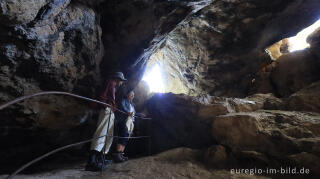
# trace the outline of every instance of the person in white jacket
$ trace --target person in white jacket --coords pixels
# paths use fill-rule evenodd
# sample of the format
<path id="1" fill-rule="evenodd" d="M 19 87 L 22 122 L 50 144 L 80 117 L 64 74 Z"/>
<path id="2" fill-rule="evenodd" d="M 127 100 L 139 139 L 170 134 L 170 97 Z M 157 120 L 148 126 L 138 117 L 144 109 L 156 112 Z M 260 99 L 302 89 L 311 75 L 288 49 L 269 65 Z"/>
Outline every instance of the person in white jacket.
<path id="1" fill-rule="evenodd" d="M 91 171 L 96 171 L 105 170 L 109 161 L 105 160 L 104 156 L 108 153 L 113 141 L 114 121 L 114 114 L 116 107 L 116 101 L 115 97 L 116 89 L 117 88 L 122 85 L 123 81 L 127 81 L 126 80 L 122 72 L 116 72 L 111 74 L 106 82 L 105 87 L 103 91 L 99 97 L 99 100 L 109 105 L 97 105 L 95 102 L 92 107 L 100 110 L 99 115 L 97 126 L 96 130 L 93 136 L 94 140 L 91 143 L 90 152 L 90 156 L 88 162 L 86 166 L 86 170 Z"/>

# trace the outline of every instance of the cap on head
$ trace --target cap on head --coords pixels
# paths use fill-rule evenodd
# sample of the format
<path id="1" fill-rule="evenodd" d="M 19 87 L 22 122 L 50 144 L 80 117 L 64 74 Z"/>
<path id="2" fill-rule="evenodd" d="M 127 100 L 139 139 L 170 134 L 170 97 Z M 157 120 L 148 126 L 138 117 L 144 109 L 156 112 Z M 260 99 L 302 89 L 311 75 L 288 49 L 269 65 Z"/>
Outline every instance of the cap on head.
<path id="1" fill-rule="evenodd" d="M 111 74 L 110 77 L 111 78 L 118 79 L 122 81 L 127 81 L 127 80 L 124 76 L 122 72 L 115 72 Z"/>

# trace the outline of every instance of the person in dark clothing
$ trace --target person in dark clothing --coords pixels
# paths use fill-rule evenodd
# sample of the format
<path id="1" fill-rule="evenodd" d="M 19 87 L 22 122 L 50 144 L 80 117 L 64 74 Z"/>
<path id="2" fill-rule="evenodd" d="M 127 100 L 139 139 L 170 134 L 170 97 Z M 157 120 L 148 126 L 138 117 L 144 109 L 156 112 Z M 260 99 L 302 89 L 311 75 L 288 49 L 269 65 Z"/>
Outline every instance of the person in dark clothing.
<path id="1" fill-rule="evenodd" d="M 143 117 L 145 117 L 145 115 L 141 113 L 136 113 L 133 102 L 134 97 L 134 93 L 135 92 L 131 91 L 126 95 L 126 97 L 121 100 L 120 109 L 125 112 L 127 113 L 125 114 L 121 113 L 117 113 L 119 117 L 118 118 L 118 123 L 119 133 L 120 137 L 130 137 L 133 131 L 134 127 L 134 123 L 135 119 L 134 116 Z M 116 162 L 123 162 L 128 160 L 128 158 L 124 156 L 124 151 L 127 144 L 129 140 L 128 138 L 120 138 L 118 141 L 116 148 L 116 152 L 113 154 L 115 163 Z"/>
<path id="2" fill-rule="evenodd" d="M 126 81 L 122 72 L 116 72 L 110 76 L 106 83 L 106 87 L 103 93 L 99 96 L 99 100 L 110 105 L 105 105 L 99 104 L 98 106 L 95 102 L 94 108 L 100 107 L 100 111 L 96 130 L 93 136 L 94 140 L 92 141 L 90 149 L 91 149 L 89 160 L 86 167 L 86 170 L 93 171 L 98 171 L 107 169 L 106 162 L 103 156 L 108 153 L 111 146 L 113 140 L 113 136 L 114 126 L 114 113 L 116 108 L 116 104 L 115 99 L 116 88 L 122 85 L 123 81 Z M 105 137 L 99 137 L 103 135 Z"/>

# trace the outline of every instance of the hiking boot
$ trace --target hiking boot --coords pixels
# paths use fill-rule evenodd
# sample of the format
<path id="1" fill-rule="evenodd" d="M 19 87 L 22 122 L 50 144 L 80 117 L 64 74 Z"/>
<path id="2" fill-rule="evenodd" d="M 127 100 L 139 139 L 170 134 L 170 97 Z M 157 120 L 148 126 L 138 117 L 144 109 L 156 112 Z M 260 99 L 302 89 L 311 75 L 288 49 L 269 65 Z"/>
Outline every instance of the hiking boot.
<path id="1" fill-rule="evenodd" d="M 128 157 L 124 156 L 124 153 L 121 153 L 122 157 L 125 161 L 128 161 Z"/>
<path id="2" fill-rule="evenodd" d="M 93 151 L 90 152 L 90 156 L 86 166 L 85 169 L 87 171 L 105 171 L 107 169 L 107 165 L 105 165 L 109 162 L 104 163 L 102 159 L 102 154 L 99 152 L 93 150 Z"/>
<path id="3" fill-rule="evenodd" d="M 113 153 L 112 156 L 113 154 L 113 158 L 114 162 L 119 163 L 127 161 L 124 157 L 123 159 L 123 154 L 121 153 Z"/>

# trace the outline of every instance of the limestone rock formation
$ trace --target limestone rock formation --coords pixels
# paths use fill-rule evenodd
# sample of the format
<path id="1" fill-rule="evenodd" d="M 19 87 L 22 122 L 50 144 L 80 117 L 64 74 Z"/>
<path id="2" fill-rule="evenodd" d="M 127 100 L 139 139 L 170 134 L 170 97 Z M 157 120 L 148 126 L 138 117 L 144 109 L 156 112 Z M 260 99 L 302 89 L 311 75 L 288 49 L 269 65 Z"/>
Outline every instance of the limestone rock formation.
<path id="1" fill-rule="evenodd" d="M 207 94 L 218 96 L 246 97 L 248 93 L 256 73 L 262 67 L 266 64 L 271 63 L 271 58 L 265 53 L 265 49 L 273 42 L 281 40 L 285 35 L 294 34 L 294 29 L 298 30 L 303 28 L 302 24 L 310 24 L 314 22 L 318 13 L 315 7 L 320 5 L 319 2 L 313 1 L 309 4 L 296 1 L 271 1 L 236 1 L 215 1 L 199 12 L 200 16 L 192 16 L 175 28 L 167 37 L 164 43 L 151 58 L 151 62 L 158 62 L 163 65 L 163 70 L 168 81 L 168 91 L 192 95 Z M 290 85 L 289 82 L 296 78 L 291 74 L 283 78 L 289 78 L 288 83 L 283 83 L 280 74 L 285 72 L 278 72 L 276 76 L 271 80 L 278 80 L 279 89 L 283 89 L 288 85 L 296 90 L 290 94 L 309 84 L 308 82 Z M 285 70 L 282 66 L 290 68 L 299 68 L 292 73 L 297 75 L 303 71 L 305 75 L 312 74 L 315 78 L 314 70 L 312 71 L 295 64 L 287 65 L 283 64 L 280 68 Z M 307 59 L 313 62 L 300 62 L 310 64 L 312 67 L 314 59 L 308 52 L 305 57 L 295 57 L 297 61 Z M 304 13 L 304 9 L 308 9 L 310 20 L 303 18 L 303 23 L 297 23 Z M 310 76 L 303 76 L 299 78 L 307 79 Z M 287 94 L 287 91 L 283 92 L 281 90 L 280 94 Z M 175 84 L 179 84 L 180 90 Z M 294 23 L 292 19 L 296 19 Z M 274 92 L 270 90 L 267 92 Z"/>
<path id="2" fill-rule="evenodd" d="M 212 132 L 215 137 L 220 143 L 228 146 L 235 150 L 252 150 L 278 157 L 304 151 L 305 149 L 300 146 L 299 139 L 315 138 L 319 137 L 319 114 L 300 112 L 277 111 L 263 110 L 247 113 L 236 113 L 220 116 L 215 119 L 212 124 Z"/>
<path id="3" fill-rule="evenodd" d="M 320 78 L 319 70 L 320 64 L 318 56 L 317 57 L 318 49 L 316 48 L 312 48 L 283 55 L 276 61 L 266 66 L 257 73 L 251 93 L 261 92 L 262 93 L 274 93 L 278 96 L 283 97 L 287 97 L 305 87 L 319 80 Z"/>
<path id="4" fill-rule="evenodd" d="M 153 152 L 157 152 L 179 146 L 185 146 L 193 148 L 202 148 L 211 146 L 204 154 L 206 163 L 217 168 L 222 167 L 247 166 L 251 164 L 243 161 L 252 160 L 254 166 L 279 166 L 283 165 L 298 166 L 303 166 L 312 170 L 312 176 L 319 175 L 319 165 L 316 165 L 319 154 L 320 115 L 318 107 L 319 102 L 318 97 L 319 85 L 316 83 L 287 98 L 279 99 L 270 94 L 258 94 L 242 99 L 205 96 L 201 97 L 191 97 L 183 95 L 166 94 L 153 96 L 148 102 L 148 110 L 153 118 L 151 131 L 153 143 Z M 211 128 L 207 127 L 211 124 Z"/>
<path id="5" fill-rule="evenodd" d="M 293 94 L 289 97 L 286 100 L 286 108 L 289 109 L 299 111 L 311 111 L 320 113 L 320 82 L 316 82 L 305 88 Z"/>
<path id="6" fill-rule="evenodd" d="M 148 127 L 153 138 L 153 148 L 154 152 L 158 152 L 178 146 L 182 146 L 199 148 L 208 146 L 215 143 L 215 141 L 211 134 L 211 129 L 210 127 L 213 119 L 217 116 L 224 115 L 229 113 L 246 112 L 252 112 L 261 109 L 275 109 L 282 105 L 282 101 L 269 94 L 263 94 L 251 96 L 245 99 L 204 96 L 200 97 L 194 97 L 183 95 L 175 95 L 170 93 L 168 94 L 155 94 L 147 103 L 147 109 L 153 119 L 151 122 L 151 126 Z"/>
<path id="7" fill-rule="evenodd" d="M 148 101 L 147 106 L 148 111 L 153 119 L 149 128 L 152 138 L 152 151 L 156 153 L 176 147 L 183 145 L 187 147 L 205 147 L 211 144 L 213 139 L 210 135 L 210 128 L 209 124 L 204 120 L 198 119 L 198 109 L 201 104 L 196 98 L 189 97 L 182 95 L 179 96 L 171 94 L 156 94 Z M 219 109 L 217 112 L 220 113 Z M 205 100 L 207 98 L 202 98 Z"/>
<path id="8" fill-rule="evenodd" d="M 35 23 L 28 25 L 9 27 L 0 26 L 0 40 L 0 54 L 1 58 L 0 77 L 1 86 L 0 91 L 0 100 L 2 104 L 20 96 L 31 94 L 45 90 L 73 91 L 90 97 L 95 90 L 94 84 L 99 80 L 99 62 L 102 57 L 103 47 L 101 39 L 101 29 L 95 13 L 92 9 L 81 5 L 77 5 L 73 4 L 63 9 L 69 3 L 63 4 L 51 4 L 58 1 L 54 1 L 41 11 L 43 16 Z M 5 156 L 4 161 L 8 161 L 12 160 L 12 166 L 18 166 L 35 156 L 57 145 L 61 145 L 71 143 L 80 138 L 87 138 L 86 134 L 82 137 L 78 136 L 80 131 L 73 130 L 82 123 L 87 113 L 87 104 L 76 100 L 73 98 L 51 96 L 42 98 L 35 98 L 13 106 L 1 111 L 1 124 L 2 128 L 1 141 L 7 141 L 8 145 L 2 149 L 1 156 Z M 18 163 L 11 159 L 16 155 L 23 156 L 31 151 L 35 151 L 34 155 L 18 158 Z M 28 147 L 23 148 L 26 142 Z M 47 137 L 48 144 L 44 142 Z M 27 6 L 29 2 L 26 4 L 19 2 Z M 24 17 L 28 18 L 27 14 Z"/>
<path id="9" fill-rule="evenodd" d="M 15 25 L 26 24 L 30 22 L 35 19 L 40 9 L 50 1 L 48 0 L 32 0 L 28 1 L 18 0 L 4 0 L 0 2 L 0 23 L 3 25 Z"/>
<path id="10" fill-rule="evenodd" d="M 283 56 L 279 58 L 276 62 L 277 63 L 271 75 L 271 80 L 276 88 L 276 92 L 281 96 L 288 96 L 293 93 L 303 88 L 316 81 L 320 80 L 320 75 L 319 71 L 320 63 L 319 58 L 316 57 L 311 49 L 306 49 L 306 50 L 298 52 L 291 53 Z"/>
<path id="11" fill-rule="evenodd" d="M 303 112 L 273 111 L 265 110 L 246 113 L 237 113 L 220 116 L 215 119 L 212 124 L 212 135 L 223 145 L 230 147 L 237 159 L 239 161 L 244 154 L 239 151 L 254 151 L 264 155 L 263 163 L 268 166 L 277 166 L 286 165 L 304 167 L 308 168 L 314 176 L 319 175 L 319 166 L 317 161 L 319 157 L 319 137 L 320 117 L 319 113 Z M 256 158 L 256 156 L 251 156 L 248 158 Z"/>
<path id="12" fill-rule="evenodd" d="M 320 68 L 319 53 L 319 30 L 317 30 L 307 37 L 307 40 L 311 47 L 300 51 L 284 54 L 275 61 L 270 63 L 263 66 L 256 75 L 253 85 L 251 89 L 251 94 L 258 93 L 273 93 L 280 97 L 287 97 L 305 87 L 319 80 L 320 80 L 320 74 L 318 69 Z"/>

